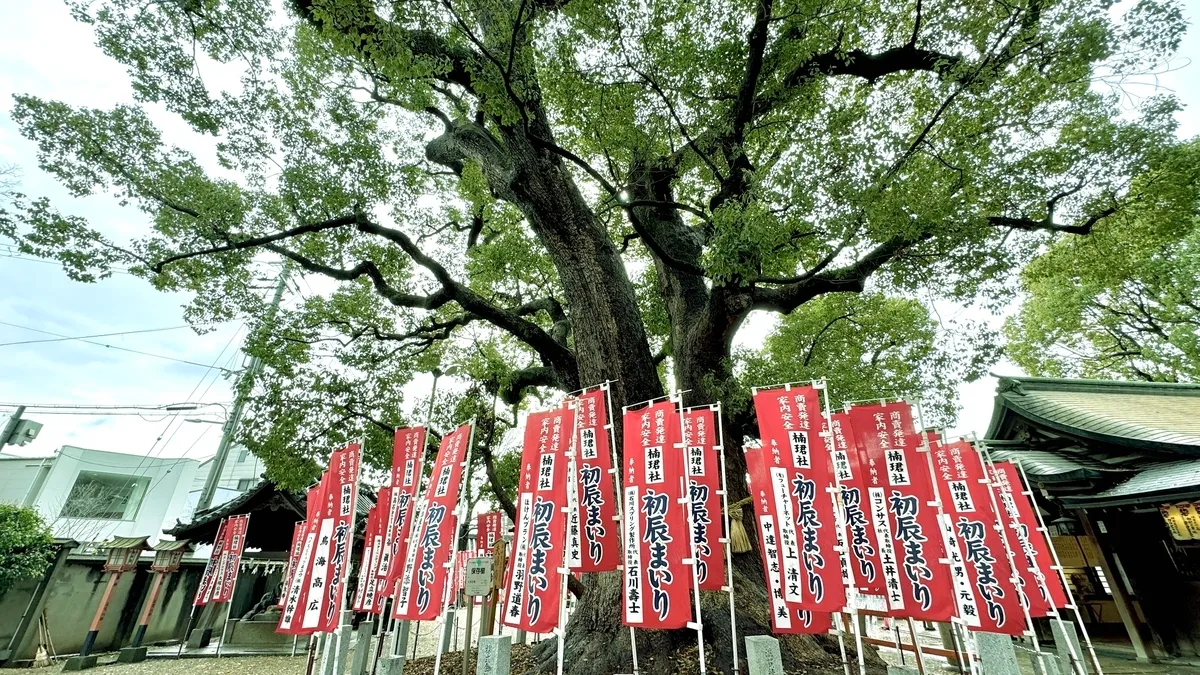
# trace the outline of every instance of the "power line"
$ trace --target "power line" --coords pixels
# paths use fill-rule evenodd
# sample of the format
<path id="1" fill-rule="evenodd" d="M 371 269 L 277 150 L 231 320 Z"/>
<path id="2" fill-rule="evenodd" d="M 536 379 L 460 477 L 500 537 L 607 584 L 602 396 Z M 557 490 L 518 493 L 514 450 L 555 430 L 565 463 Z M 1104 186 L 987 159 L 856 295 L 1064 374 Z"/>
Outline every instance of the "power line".
<path id="1" fill-rule="evenodd" d="M 197 383 L 186 399 L 192 399 L 208 377 L 209 373 L 215 368 L 236 338 L 242 327 L 240 324 L 238 329 L 233 332 L 227 342 Z M 176 418 L 167 420 L 167 425 L 153 443 L 145 458 L 153 457 L 155 449 L 175 420 Z M 159 450 L 160 454 L 164 450 L 182 426 L 182 421 Z M 209 384 L 209 389 L 217 378 L 214 377 L 213 382 Z M 135 472 L 142 467 L 140 462 Z M 226 372 L 231 372 L 224 368 L 220 369 Z M 206 394 L 208 389 L 204 389 Z"/>
<path id="2" fill-rule="evenodd" d="M 188 325 L 161 328 L 134 330 L 100 334 L 96 334 L 73 337 L 51 338 L 0 343 L 0 347 L 33 344 L 58 342 L 76 340 L 84 340 L 90 338 L 108 337 L 159 332 L 177 330 L 192 327 Z"/>
<path id="3" fill-rule="evenodd" d="M 22 405 L 29 409 L 70 410 L 128 410 L 157 411 L 166 413 L 185 412 L 195 412 L 198 408 L 224 405 L 232 402 L 196 402 L 187 401 L 178 403 L 156 404 L 64 404 L 52 403 L 44 404 L 12 403 L 0 402 L 0 407 L 7 407 L 14 408 Z"/>
<path id="4" fill-rule="evenodd" d="M 0 257 L 9 258 L 17 260 L 53 265 L 61 267 L 61 263 L 57 261 L 22 255 L 20 249 L 10 246 L 0 244 Z M 119 274 L 134 276 L 131 270 L 122 267 L 110 266 L 107 271 Z"/>
<path id="5" fill-rule="evenodd" d="M 199 367 L 208 370 L 217 369 L 229 373 L 234 372 L 223 368 L 192 361 L 117 346 L 80 338 L 75 338 L 61 334 L 0 321 L 0 325 L 3 325 L 61 338 L 70 339 L 107 348 L 161 359 Z"/>

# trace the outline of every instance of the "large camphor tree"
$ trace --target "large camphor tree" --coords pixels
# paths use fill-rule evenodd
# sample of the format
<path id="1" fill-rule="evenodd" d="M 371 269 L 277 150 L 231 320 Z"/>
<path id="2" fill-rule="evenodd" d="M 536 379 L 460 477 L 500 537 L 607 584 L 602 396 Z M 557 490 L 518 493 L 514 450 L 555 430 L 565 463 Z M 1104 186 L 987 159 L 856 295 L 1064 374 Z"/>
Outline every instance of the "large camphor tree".
<path id="1" fill-rule="evenodd" d="M 0 229 L 29 253 L 57 259 L 77 280 L 96 280 L 120 265 L 164 288 L 195 293 L 187 314 L 197 325 L 248 315 L 257 323 L 247 349 L 270 360 L 256 389 L 244 438 L 277 477 L 303 475 L 330 445 L 367 430 L 369 461 L 384 466 L 401 384 L 452 357 L 505 401 L 612 380 L 616 407 L 660 396 L 670 387 L 686 390 L 687 405 L 724 400 L 730 411 L 724 444 L 730 476 L 743 476 L 742 436 L 755 434 L 733 340 L 751 312 L 793 314 L 749 371 L 801 374 L 838 358 L 818 343 L 831 335 L 847 346 L 843 373 L 880 368 L 897 345 L 929 332 L 908 297 L 1003 299 L 1013 272 L 1051 238 L 1085 233 L 1142 197 L 1131 177 L 1155 167 L 1173 135 L 1174 100 L 1154 97 L 1118 106 L 1120 83 L 1171 55 L 1184 29 L 1178 6 L 1166 0 L 1142 0 L 1117 12 L 1104 0 L 907 1 L 707 0 L 282 0 L 102 0 L 69 3 L 76 18 L 92 24 L 103 51 L 127 66 L 138 103 L 100 111 L 19 95 L 12 114 L 39 149 L 41 165 L 77 196 L 107 191 L 148 214 L 146 232 L 132 241 L 114 239 L 43 199 L 18 195 L 0 216 Z M 568 673 L 629 672 L 628 632 L 620 626 L 617 576 L 587 578 L 566 636 Z M 331 282 L 274 315 L 266 312 L 252 282 L 271 258 L 286 260 L 289 274 Z M 735 558 L 740 634 L 767 631 L 766 597 L 756 551 Z M 642 672 L 667 673 L 682 668 L 693 633 L 638 632 Z M 731 647 L 723 594 L 704 598 L 710 665 L 730 673 Z M 828 643 L 789 637 L 784 661 L 818 671 L 831 665 Z M 170 114 L 191 125 L 193 152 L 168 144 L 151 118 Z M 883 314 L 906 326 L 892 337 L 885 319 L 867 348 L 853 339 L 860 317 Z M 732 481 L 731 502 L 747 494 L 742 480 Z"/>

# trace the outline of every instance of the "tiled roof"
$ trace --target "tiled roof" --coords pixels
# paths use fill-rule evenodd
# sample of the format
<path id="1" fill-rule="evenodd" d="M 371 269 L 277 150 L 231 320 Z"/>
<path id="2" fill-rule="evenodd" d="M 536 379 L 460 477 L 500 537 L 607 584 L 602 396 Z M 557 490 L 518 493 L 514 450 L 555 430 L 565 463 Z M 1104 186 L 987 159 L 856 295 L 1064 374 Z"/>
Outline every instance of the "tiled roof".
<path id="1" fill-rule="evenodd" d="M 127 549 L 134 548 L 142 550 L 151 550 L 151 546 L 148 545 L 148 537 L 115 537 L 110 541 L 106 542 L 101 546 L 106 549 Z"/>
<path id="2" fill-rule="evenodd" d="M 1092 495 L 1067 497 L 1062 497 L 1065 504 L 1091 507 L 1104 506 L 1113 506 L 1132 503 L 1148 503 L 1158 501 L 1165 502 L 1196 497 L 1200 497 L 1200 458 L 1162 463 L 1144 469 L 1130 478 L 1107 489 Z"/>
<path id="3" fill-rule="evenodd" d="M 156 551 L 175 551 L 179 550 L 190 551 L 194 548 L 187 539 L 181 539 L 177 540 L 163 540 L 158 542 L 152 549 Z"/>
<path id="4" fill-rule="evenodd" d="M 1006 415 L 1014 413 L 1032 422 L 1073 436 L 1115 444 L 1149 447 L 1169 452 L 1200 456 L 1200 384 L 1153 383 L 1014 377 L 1001 377 L 997 393 L 997 405 L 987 437 L 998 438 Z"/>
<path id="5" fill-rule="evenodd" d="M 1015 450 L 992 446 L 989 451 L 994 460 L 1012 461 L 1022 465 L 1026 472 L 1043 482 L 1071 481 L 1119 475 L 1129 470 L 1109 466 L 1079 453 L 1055 452 L 1022 449 Z"/>

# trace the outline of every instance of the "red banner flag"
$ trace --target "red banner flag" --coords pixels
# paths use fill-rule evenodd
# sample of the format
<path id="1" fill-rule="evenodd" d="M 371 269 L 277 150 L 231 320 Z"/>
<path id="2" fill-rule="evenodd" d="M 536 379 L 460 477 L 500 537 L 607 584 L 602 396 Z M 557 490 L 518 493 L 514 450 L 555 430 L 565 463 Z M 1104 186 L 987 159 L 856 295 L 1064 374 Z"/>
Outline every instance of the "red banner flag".
<path id="1" fill-rule="evenodd" d="M 305 528 L 305 521 L 298 521 L 294 526 L 292 542 L 289 552 L 289 559 L 283 575 L 283 581 L 281 588 L 280 596 L 277 603 L 277 607 L 281 609 L 286 605 L 287 592 L 291 585 L 293 576 L 298 565 L 302 547 Z"/>
<path id="2" fill-rule="evenodd" d="M 1054 568 L 1054 563 L 1046 537 L 1039 525 L 1031 493 L 1025 489 L 1016 466 L 1008 462 L 994 462 L 989 469 L 992 485 L 1005 512 L 1005 532 L 1018 564 L 1018 568 L 1029 604 L 1030 616 L 1034 618 L 1054 615 L 1054 608 L 1064 608 L 1069 604 L 1060 576 Z"/>
<path id="3" fill-rule="evenodd" d="M 930 504 L 934 499 L 925 456 L 917 453 L 910 407 L 903 401 L 851 408 L 849 415 L 858 444 L 865 452 L 867 463 L 866 477 L 871 517 L 880 551 L 880 560 L 890 614 L 928 621 L 948 621 L 955 613 L 955 591 L 949 568 L 943 562 L 943 550 L 937 512 Z"/>
<path id="4" fill-rule="evenodd" d="M 718 453 L 720 442 L 714 411 L 708 407 L 686 410 L 684 416 L 684 450 L 693 541 L 697 558 L 697 581 L 701 590 L 719 591 L 725 586 L 726 578 L 724 549 L 721 540 L 726 535 L 723 531 L 720 470 Z"/>
<path id="5" fill-rule="evenodd" d="M 844 520 L 849 551 L 851 555 L 851 569 L 853 582 L 860 593 L 881 597 L 886 595 L 875 528 L 871 519 L 864 466 L 849 415 L 843 412 L 831 414 L 832 435 L 834 443 L 834 470 L 841 487 Z"/>
<path id="6" fill-rule="evenodd" d="M 754 401 L 762 442 L 780 519 L 790 516 L 790 523 L 779 522 L 781 541 L 794 542 L 799 554 L 801 579 L 798 589 L 789 577 L 785 589 L 785 600 L 797 607 L 815 612 L 838 612 L 846 606 L 846 598 L 838 552 L 834 502 L 829 491 L 833 484 L 831 459 L 824 444 L 814 445 L 823 422 L 818 390 L 810 386 L 788 387 L 756 391 Z"/>
<path id="7" fill-rule="evenodd" d="M 458 597 L 465 587 L 466 568 L 468 560 L 472 557 L 471 551 L 458 551 L 455 557 L 454 570 L 451 587 L 451 602 L 457 604 Z"/>
<path id="8" fill-rule="evenodd" d="M 408 540 L 412 527 L 414 507 L 422 473 L 426 447 L 424 427 L 398 428 L 395 433 L 392 468 L 389 485 L 381 496 L 381 503 L 387 516 L 383 534 L 385 544 L 382 550 L 377 574 L 382 587 L 377 591 L 381 598 L 391 597 L 403 572 L 404 562 L 407 558 Z"/>
<path id="9" fill-rule="evenodd" d="M 318 483 L 306 492 L 306 517 L 299 557 L 293 569 L 289 583 L 285 590 L 285 603 L 276 632 L 285 634 L 306 635 L 315 631 L 302 628 L 300 619 L 307 604 L 307 598 L 311 575 L 313 557 L 319 532 L 327 477 L 327 471 Z"/>
<path id="10" fill-rule="evenodd" d="M 683 561 L 690 557 L 689 533 L 686 505 L 680 503 L 684 496 L 684 471 L 681 445 L 682 427 L 677 402 L 666 400 L 624 414 L 624 498 L 626 518 L 623 600 L 623 624 L 642 628 L 665 629 L 683 628 L 692 619 L 691 594 L 692 573 Z"/>
<path id="11" fill-rule="evenodd" d="M 351 607 L 354 612 L 364 612 L 363 605 L 368 584 L 367 580 L 371 576 L 370 561 L 373 551 L 373 540 L 372 536 L 376 518 L 376 508 L 372 507 L 368 512 L 366 529 L 364 533 L 363 544 L 359 568 L 359 575 L 352 600 Z"/>
<path id="12" fill-rule="evenodd" d="M 332 632 L 337 626 L 344 599 L 344 585 L 347 583 L 359 476 L 360 445 L 352 444 L 331 454 L 329 470 L 326 475 L 320 526 L 311 567 L 310 578 L 301 626 L 305 630 Z"/>
<path id="13" fill-rule="evenodd" d="M 443 437 L 440 446 L 424 501 L 425 509 L 419 520 L 417 539 L 408 546 L 401 578 L 399 596 L 394 602 L 393 617 L 403 620 L 429 620 L 435 618 L 443 608 L 444 594 L 448 580 L 448 569 L 457 529 L 456 509 L 463 478 L 465 458 L 471 439 L 471 426 L 467 423 Z"/>
<path id="14" fill-rule="evenodd" d="M 750 483 L 750 493 L 755 505 L 755 512 L 759 527 L 760 550 L 767 582 L 771 612 L 772 632 L 779 634 L 815 634 L 828 632 L 832 624 L 831 615 L 827 613 L 816 613 L 795 608 L 785 597 L 786 573 L 785 559 L 786 554 L 779 535 L 777 505 L 773 496 L 774 488 L 763 448 L 746 448 L 744 452 Z M 793 549 L 791 555 L 798 556 L 798 552 Z"/>
<path id="15" fill-rule="evenodd" d="M 972 446 L 962 441 L 946 443 L 936 439 L 931 444 L 940 493 L 943 497 L 943 512 L 952 527 L 957 556 L 951 554 L 951 561 L 961 556 L 974 599 L 974 608 L 964 608 L 964 619 L 970 629 L 1021 636 L 1025 628 L 1022 609 L 1004 543 L 996 526 L 1004 518 L 994 511 L 982 459 Z"/>
<path id="16" fill-rule="evenodd" d="M 225 532 L 227 525 L 227 519 L 222 519 L 219 524 L 217 533 L 213 542 L 213 548 L 201 579 L 194 601 L 194 606 L 206 606 L 210 601 L 219 580 L 219 563 L 221 562 L 223 549 L 226 544 Z"/>
<path id="17" fill-rule="evenodd" d="M 355 612 L 366 612 L 378 614 L 382 609 L 382 598 L 378 595 L 379 585 L 377 571 L 383 546 L 383 533 L 384 526 L 383 517 L 386 512 L 380 508 L 381 504 L 376 504 L 368 513 L 367 524 L 364 534 L 363 554 L 360 563 L 360 573 L 353 608 Z"/>
<path id="18" fill-rule="evenodd" d="M 228 603 L 232 599 L 245 542 L 245 538 L 248 526 L 249 514 L 231 516 L 226 519 L 226 525 L 224 534 L 225 542 L 222 552 L 218 581 L 210 601 L 214 603 Z"/>
<path id="19" fill-rule="evenodd" d="M 503 534 L 502 529 L 503 525 L 502 514 L 498 511 L 494 511 L 477 515 L 476 538 L 476 556 L 480 557 L 493 555 L 496 542 L 500 540 Z"/>
<path id="20" fill-rule="evenodd" d="M 559 600 L 567 537 L 567 452 L 573 437 L 574 410 L 566 404 L 556 409 L 529 415 L 525 428 L 517 511 L 519 524 L 506 574 L 506 597 L 502 622 L 506 625 L 531 632 L 548 632 L 559 624 Z"/>
<path id="21" fill-rule="evenodd" d="M 577 450 L 576 455 L 578 479 L 575 486 L 578 522 L 574 523 L 581 545 L 571 549 L 570 568 L 581 573 L 615 571 L 620 563 L 617 538 L 615 488 L 610 443 L 608 389 L 603 387 L 581 394 L 576 400 Z"/>

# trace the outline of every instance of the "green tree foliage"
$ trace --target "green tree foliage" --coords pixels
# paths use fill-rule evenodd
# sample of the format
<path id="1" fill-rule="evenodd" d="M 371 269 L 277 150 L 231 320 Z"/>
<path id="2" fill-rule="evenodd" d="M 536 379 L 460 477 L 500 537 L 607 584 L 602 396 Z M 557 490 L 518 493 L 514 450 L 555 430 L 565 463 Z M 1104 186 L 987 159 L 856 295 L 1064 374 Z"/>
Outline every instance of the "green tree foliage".
<path id="1" fill-rule="evenodd" d="M 146 226 L 130 238 L 110 236 L 41 197 L 16 195 L 0 217 L 0 231 L 27 253 L 59 260 L 70 277 L 92 282 L 119 263 L 161 288 L 194 293 L 187 317 L 197 323 L 247 316 L 256 330 L 248 348 L 268 365 L 254 392 L 245 439 L 277 478 L 308 481 L 331 446 L 366 434 L 372 463 L 386 461 L 388 428 L 404 422 L 403 386 L 416 374 L 454 363 L 504 405 L 611 380 L 617 407 L 684 389 L 691 405 L 725 399 L 731 412 L 724 444 L 731 475 L 742 475 L 741 435 L 755 432 L 732 344 L 751 311 L 793 314 L 771 344 L 799 353 L 843 305 L 872 316 L 888 309 L 846 297 L 870 287 L 890 296 L 1002 300 L 1009 275 L 1057 235 L 1085 234 L 1145 196 L 1132 176 L 1161 169 L 1177 106 L 1169 96 L 1148 98 L 1124 115 L 1108 83 L 1145 71 L 1174 52 L 1185 25 L 1174 0 L 1140 0 L 1115 13 L 1107 0 L 1021 0 L 999 3 L 764 0 L 416 0 L 402 4 L 362 0 L 194 0 L 160 3 L 69 0 L 74 16 L 92 26 L 103 51 L 127 67 L 137 101 L 105 110 L 75 107 L 30 93 L 17 96 L 12 117 L 38 148 L 40 165 L 76 195 L 109 194 L 146 212 Z M 840 391 L 858 391 L 892 375 L 910 380 L 885 389 L 923 390 L 941 368 L 919 315 L 899 312 L 875 324 L 872 356 L 893 329 L 904 346 L 884 349 L 874 369 L 861 368 L 869 347 L 816 349 Z M 615 579 L 591 580 L 566 639 L 572 672 L 622 672 L 629 664 L 617 627 Z M 323 291 L 307 293 L 270 320 L 252 281 L 280 259 Z M 643 632 L 646 673 L 671 672 L 669 653 L 687 641 L 674 633 Z M 164 111 L 188 123 L 201 139 L 189 148 L 173 145 L 152 119 Z M 740 614 L 765 623 L 766 599 L 759 579 L 739 593 Z M 786 379 L 794 363 L 769 350 L 757 372 L 766 380 Z M 825 658 L 811 641 L 788 640 L 785 661 Z M 919 369 L 896 365 L 892 351 L 927 354 Z M 715 668 L 732 671 L 726 644 L 710 654 Z M 761 576 L 753 556 L 744 556 L 736 575 Z M 948 357 L 969 373 L 973 355 Z M 732 482 L 731 500 L 745 495 L 741 481 Z"/>
<path id="2" fill-rule="evenodd" d="M 39 514 L 33 509 L 0 503 L 0 598 L 17 582 L 39 579 L 53 559 L 55 548 L 49 528 Z"/>
<path id="3" fill-rule="evenodd" d="M 1060 240 L 1028 266 L 1021 276 L 1027 299 L 1006 327 L 1009 355 L 1029 373 L 1043 376 L 1185 381 L 1200 381 L 1200 186 L 1200 140 L 1183 145 L 1157 170 L 1138 177 L 1139 188 L 1147 196 L 1120 214 L 1101 222 L 1089 237 Z"/>
<path id="4" fill-rule="evenodd" d="M 983 326 L 966 321 L 941 328 L 923 303 L 913 299 L 889 297 L 877 292 L 865 292 L 859 295 L 837 294 L 815 299 L 784 318 L 778 328 L 766 338 L 763 350 L 747 354 L 741 380 L 749 385 L 802 381 L 834 375 L 829 382 L 831 404 L 840 408 L 842 403 L 890 396 L 922 401 L 928 421 L 953 419 L 957 406 L 957 384 L 979 378 L 998 356 L 998 336 Z"/>

